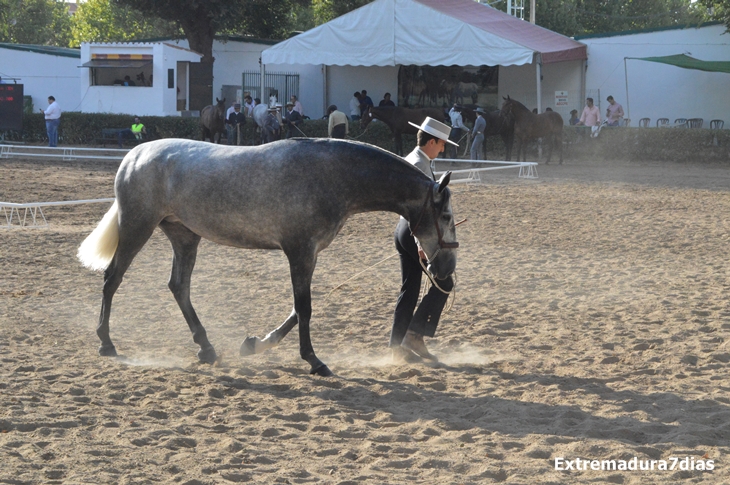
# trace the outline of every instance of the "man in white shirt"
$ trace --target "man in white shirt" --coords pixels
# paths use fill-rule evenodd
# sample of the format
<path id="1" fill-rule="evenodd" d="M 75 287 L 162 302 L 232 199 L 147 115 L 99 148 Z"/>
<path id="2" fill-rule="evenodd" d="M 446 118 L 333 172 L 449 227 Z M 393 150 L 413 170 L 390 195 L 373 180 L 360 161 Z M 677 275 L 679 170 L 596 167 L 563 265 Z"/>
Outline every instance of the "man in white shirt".
<path id="1" fill-rule="evenodd" d="M 464 125 L 461 112 L 463 107 L 455 103 L 448 113 L 451 120 L 451 133 L 449 139 L 457 146 L 453 147 L 449 147 L 447 154 L 448 158 L 457 158 L 458 154 L 458 143 L 462 136 L 462 132 L 468 132 L 468 128 Z"/>
<path id="2" fill-rule="evenodd" d="M 355 92 L 349 103 L 350 111 L 350 117 L 352 121 L 356 121 L 360 119 L 361 115 L 360 105 L 361 103 L 361 96 L 359 92 Z"/>
<path id="3" fill-rule="evenodd" d="M 49 140 L 49 147 L 56 147 L 58 140 L 58 128 L 60 124 L 61 111 L 60 107 L 53 96 L 49 96 L 48 99 L 49 106 L 46 110 L 40 109 L 40 111 L 44 113 L 47 131 L 47 135 Z"/>

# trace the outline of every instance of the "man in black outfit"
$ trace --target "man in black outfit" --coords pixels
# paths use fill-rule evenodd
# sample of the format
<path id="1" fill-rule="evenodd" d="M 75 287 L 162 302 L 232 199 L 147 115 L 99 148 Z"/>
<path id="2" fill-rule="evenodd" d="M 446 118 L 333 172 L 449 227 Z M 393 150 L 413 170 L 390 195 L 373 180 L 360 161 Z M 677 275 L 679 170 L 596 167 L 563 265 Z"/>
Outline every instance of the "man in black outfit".
<path id="1" fill-rule="evenodd" d="M 400 257 L 402 280 L 402 284 L 395 311 L 389 346 L 392 350 L 392 357 L 395 362 L 415 362 L 423 360 L 438 361 L 437 357 L 429 352 L 424 342 L 424 336 L 433 338 L 443 309 L 454 285 L 452 276 L 442 280 L 434 279 L 437 285 L 433 285 L 417 307 L 420 291 L 423 269 L 422 262 L 426 263 L 427 257 L 412 234 L 408 222 L 402 216 L 395 232 L 395 245 Z M 417 136 L 417 146 L 405 159 L 434 180 L 434 176 L 430 162 L 445 150 L 446 143 L 456 145 L 449 139 L 450 127 L 428 116 L 421 126 L 410 123 L 419 129 Z"/>
<path id="2" fill-rule="evenodd" d="M 226 121 L 226 123 L 231 129 L 227 132 L 232 136 L 229 136 L 228 143 L 230 145 L 238 145 L 239 139 L 240 131 L 246 122 L 246 116 L 241 110 L 241 103 L 235 103 L 233 107 L 234 111 L 230 113 L 229 117 Z"/>
<path id="3" fill-rule="evenodd" d="M 294 109 L 294 103 L 288 102 L 286 105 L 286 110 L 283 117 L 283 121 L 288 129 L 287 133 L 286 138 L 290 138 L 296 136 L 303 136 L 297 128 L 297 127 L 302 121 L 302 117 L 300 113 Z"/>

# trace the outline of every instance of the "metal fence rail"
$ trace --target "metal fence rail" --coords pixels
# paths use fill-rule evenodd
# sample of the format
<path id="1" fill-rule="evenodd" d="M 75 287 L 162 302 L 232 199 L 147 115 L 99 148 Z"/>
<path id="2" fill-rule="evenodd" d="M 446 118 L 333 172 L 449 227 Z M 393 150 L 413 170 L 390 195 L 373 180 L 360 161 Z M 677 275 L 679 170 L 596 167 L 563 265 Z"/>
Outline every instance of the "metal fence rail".
<path id="1" fill-rule="evenodd" d="M 477 183 L 481 182 L 480 173 L 486 171 L 506 169 L 518 168 L 518 178 L 538 179 L 537 166 L 537 162 L 521 162 L 499 161 L 494 161 L 459 159 L 439 159 L 434 159 L 434 163 L 455 163 L 472 164 L 478 166 L 464 169 L 459 169 L 451 170 L 452 174 L 466 174 L 465 178 L 458 178 L 452 179 L 450 183 L 467 183 L 472 182 Z M 435 171 L 434 174 L 438 177 L 447 171 Z M 488 165 L 498 165 L 486 167 L 478 165 Z"/>
<path id="2" fill-rule="evenodd" d="M 121 161 L 129 150 L 125 149 L 58 147 L 27 146 L 2 144 L 0 147 L 0 158 L 7 158 L 19 157 L 32 158 L 59 158 L 65 160 L 98 160 Z"/>
<path id="3" fill-rule="evenodd" d="M 105 198 L 103 199 L 94 199 L 69 201 L 47 202 L 16 203 L 0 202 L 0 211 L 5 217 L 6 222 L 5 226 L 0 226 L 9 228 L 16 227 L 25 227 L 32 226 L 34 227 L 47 226 L 48 224 L 42 209 L 43 207 L 69 205 L 75 205 L 93 203 L 113 202 L 115 198 Z"/>

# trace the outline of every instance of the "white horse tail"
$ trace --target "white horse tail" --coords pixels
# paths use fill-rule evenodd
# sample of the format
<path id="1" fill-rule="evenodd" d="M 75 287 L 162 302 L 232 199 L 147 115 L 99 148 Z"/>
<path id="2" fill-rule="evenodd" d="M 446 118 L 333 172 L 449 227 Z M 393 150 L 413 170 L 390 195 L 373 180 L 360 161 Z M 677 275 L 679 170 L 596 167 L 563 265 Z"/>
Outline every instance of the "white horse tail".
<path id="1" fill-rule="evenodd" d="M 78 258 L 84 266 L 95 271 L 104 270 L 108 267 L 112 260 L 116 251 L 119 239 L 118 214 L 118 205 L 116 199 L 112 206 L 94 230 L 83 242 L 79 248 L 77 255 Z"/>

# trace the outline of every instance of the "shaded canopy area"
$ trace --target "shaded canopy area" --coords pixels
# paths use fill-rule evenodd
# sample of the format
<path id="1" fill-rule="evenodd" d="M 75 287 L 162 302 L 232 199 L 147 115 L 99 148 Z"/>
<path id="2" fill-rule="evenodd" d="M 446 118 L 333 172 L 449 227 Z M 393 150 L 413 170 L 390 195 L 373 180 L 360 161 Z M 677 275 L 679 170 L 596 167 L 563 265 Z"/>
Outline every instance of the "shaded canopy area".
<path id="1" fill-rule="evenodd" d="M 643 58 L 629 57 L 627 59 L 641 60 L 645 61 L 661 63 L 687 69 L 699 70 L 709 72 L 719 72 L 730 73 L 730 61 L 703 61 L 684 54 L 677 54 L 679 55 L 674 55 L 658 57 L 647 57 Z"/>
<path id="2" fill-rule="evenodd" d="M 542 63 L 587 59 L 586 46 L 570 38 L 516 18 L 486 5 L 470 0 L 378 0 L 263 51 L 261 60 L 265 64 L 313 64 L 363 66 L 427 65 L 495 66 L 532 64 L 539 53 Z"/>

